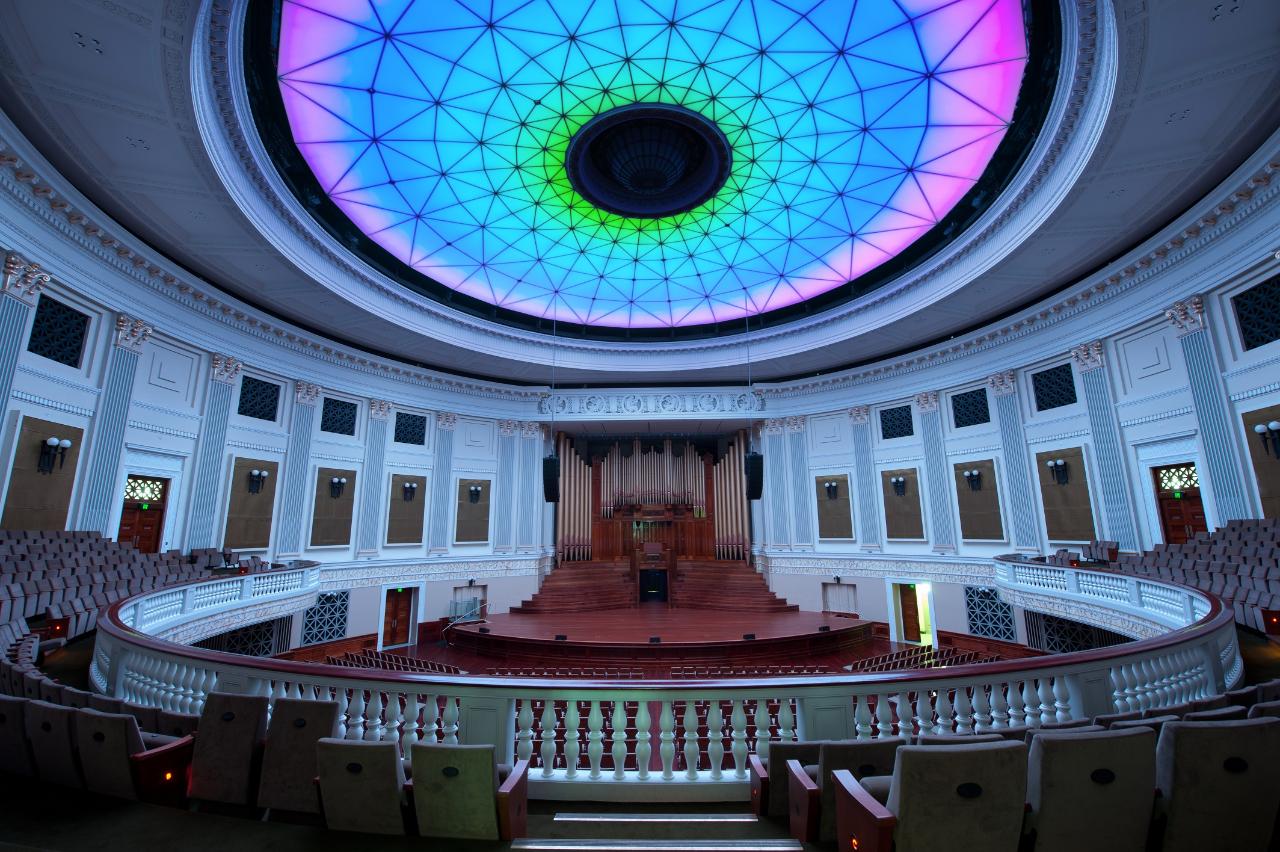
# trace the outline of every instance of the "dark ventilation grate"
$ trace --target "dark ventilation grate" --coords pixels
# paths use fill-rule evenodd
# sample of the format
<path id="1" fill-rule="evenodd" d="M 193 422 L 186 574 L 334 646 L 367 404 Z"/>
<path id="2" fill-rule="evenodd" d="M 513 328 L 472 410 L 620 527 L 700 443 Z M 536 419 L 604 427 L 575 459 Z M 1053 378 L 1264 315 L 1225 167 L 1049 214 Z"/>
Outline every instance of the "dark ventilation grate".
<path id="1" fill-rule="evenodd" d="M 195 643 L 195 647 L 211 650 L 257 657 L 270 657 L 288 650 L 293 616 L 283 616 L 274 620 L 252 624 L 206 638 Z"/>
<path id="2" fill-rule="evenodd" d="M 346 637 L 349 603 L 349 591 L 319 594 L 315 605 L 305 610 L 301 638 L 301 646 L 339 640 Z"/>
<path id="3" fill-rule="evenodd" d="M 971 634 L 1004 641 L 1016 641 L 1016 631 L 1012 606 L 1000 599 L 995 589 L 990 588 L 966 586 L 964 589 L 966 610 L 969 629 Z"/>
<path id="4" fill-rule="evenodd" d="M 337 434 L 354 435 L 355 431 L 358 407 L 355 403 L 326 397 L 323 404 L 320 427 L 321 431 Z"/>
<path id="5" fill-rule="evenodd" d="M 1036 408 L 1038 412 L 1075 404 L 1077 399 L 1072 368 L 1070 364 L 1063 364 L 1031 375 Z"/>
<path id="6" fill-rule="evenodd" d="M 245 375 L 242 380 L 237 410 L 238 415 L 268 421 L 276 421 L 281 388 L 280 385 Z"/>
<path id="7" fill-rule="evenodd" d="M 424 445 L 427 420 L 425 416 L 400 412 L 396 412 L 394 439 L 395 443 L 418 445 Z"/>
<path id="8" fill-rule="evenodd" d="M 83 353 L 89 321 L 89 316 L 43 294 L 39 300 L 28 345 L 28 351 L 39 356 L 73 367 L 79 367 Z"/>
<path id="9" fill-rule="evenodd" d="M 1101 628 L 1053 615 L 1026 610 L 1024 614 L 1028 636 L 1028 643 L 1031 647 L 1050 653 L 1070 653 L 1119 644 L 1132 641 L 1129 637 Z"/>
<path id="10" fill-rule="evenodd" d="M 901 406 L 896 408 L 881 409 L 879 413 L 881 425 L 882 438 L 886 440 L 911 436 L 914 434 L 911 406 Z"/>
<path id="11" fill-rule="evenodd" d="M 1251 350 L 1280 339 L 1280 276 L 1276 276 L 1255 286 L 1232 299 L 1244 349 Z"/>
<path id="12" fill-rule="evenodd" d="M 985 388 L 979 388 L 974 390 L 954 395 L 952 400 L 954 427 L 960 428 L 982 424 L 991 422 L 986 392 Z"/>

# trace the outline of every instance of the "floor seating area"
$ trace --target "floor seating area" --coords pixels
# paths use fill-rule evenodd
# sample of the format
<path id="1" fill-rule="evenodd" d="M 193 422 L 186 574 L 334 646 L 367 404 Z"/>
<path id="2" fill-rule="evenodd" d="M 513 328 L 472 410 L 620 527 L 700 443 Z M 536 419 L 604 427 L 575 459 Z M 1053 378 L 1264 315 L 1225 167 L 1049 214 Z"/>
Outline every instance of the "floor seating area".
<path id="1" fill-rule="evenodd" d="M 456 666 L 444 663 L 416 658 L 390 652 L 368 649 L 354 652 L 348 652 L 341 656 L 326 655 L 326 662 L 331 665 L 389 670 L 393 671 L 422 672 L 442 674 L 460 674 L 465 673 Z"/>
<path id="2" fill-rule="evenodd" d="M 987 662 L 997 660 L 998 656 L 977 651 L 941 647 L 917 646 L 858 660 L 846 667 L 847 671 L 870 673 L 892 671 L 906 669 L 961 665 L 978 662 Z"/>

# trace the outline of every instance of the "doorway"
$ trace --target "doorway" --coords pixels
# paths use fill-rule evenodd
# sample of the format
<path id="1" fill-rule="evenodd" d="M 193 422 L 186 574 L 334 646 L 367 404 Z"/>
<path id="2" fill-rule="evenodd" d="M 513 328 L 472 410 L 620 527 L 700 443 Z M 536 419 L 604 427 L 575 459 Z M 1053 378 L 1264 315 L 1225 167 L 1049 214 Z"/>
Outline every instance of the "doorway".
<path id="1" fill-rule="evenodd" d="M 654 569 L 642 569 L 639 573 L 639 599 L 640 603 L 653 602 L 666 602 L 668 598 L 668 580 L 667 571 Z"/>
<path id="2" fill-rule="evenodd" d="M 166 500 L 169 480 L 152 477 L 129 475 L 126 480 L 125 493 L 117 542 L 131 544 L 141 553 L 158 553 L 162 545 Z"/>
<path id="3" fill-rule="evenodd" d="M 924 645 L 936 645 L 932 623 L 931 583 L 893 583 L 898 629 L 897 641 L 917 643 Z"/>
<path id="4" fill-rule="evenodd" d="M 1197 533 L 1207 531 L 1207 522 L 1201 496 L 1197 470 L 1194 463 L 1186 462 L 1178 464 L 1152 468 L 1163 539 L 1166 544 L 1182 544 L 1194 538 Z"/>
<path id="5" fill-rule="evenodd" d="M 411 637 L 415 620 L 414 616 L 415 588 L 387 588 L 385 592 L 384 611 L 381 648 L 387 648 L 405 646 L 411 644 Z"/>

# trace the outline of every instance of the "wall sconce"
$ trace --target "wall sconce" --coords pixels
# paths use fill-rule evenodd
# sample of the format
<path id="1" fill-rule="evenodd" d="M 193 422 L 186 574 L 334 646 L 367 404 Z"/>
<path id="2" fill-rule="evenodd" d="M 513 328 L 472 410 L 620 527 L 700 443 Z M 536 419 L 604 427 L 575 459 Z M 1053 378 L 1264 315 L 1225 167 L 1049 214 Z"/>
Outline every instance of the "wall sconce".
<path id="1" fill-rule="evenodd" d="M 1254 432 L 1259 435 L 1265 452 L 1280 459 L 1280 421 L 1274 420 L 1264 424 L 1260 423 L 1254 426 Z"/>
<path id="2" fill-rule="evenodd" d="M 971 490 L 974 491 L 982 491 L 982 473 L 979 469 L 963 470 L 963 475 Z"/>
<path id="3" fill-rule="evenodd" d="M 841 577 L 837 575 L 833 577 L 834 583 L 838 585 L 841 584 Z"/>
<path id="4" fill-rule="evenodd" d="M 471 504 L 475 504 L 479 502 L 481 494 L 483 489 L 482 486 L 473 484 L 474 485 L 469 486 L 468 493 L 468 499 Z"/>
<path id="5" fill-rule="evenodd" d="M 1053 475 L 1056 484 L 1061 485 L 1067 485 L 1069 481 L 1069 467 L 1063 459 L 1055 459 L 1047 462 L 1047 466 Z"/>
<path id="6" fill-rule="evenodd" d="M 473 587 L 476 585 L 476 581 L 474 578 L 470 578 L 467 583 L 468 587 Z"/>
<path id="7" fill-rule="evenodd" d="M 51 436 L 41 443 L 37 467 L 38 474 L 49 474 L 53 472 L 55 459 L 60 470 L 65 462 L 65 454 L 72 445 L 71 440 Z"/>
<path id="8" fill-rule="evenodd" d="M 838 499 L 838 482 L 834 481 L 826 481 L 824 484 L 828 500 L 834 500 Z"/>
<path id="9" fill-rule="evenodd" d="M 418 483 L 414 482 L 403 482 L 402 497 L 404 502 L 411 502 L 414 500 L 418 487 Z"/>
<path id="10" fill-rule="evenodd" d="M 906 479 L 902 476 L 895 476 L 890 478 L 890 482 L 893 488 L 894 494 L 900 497 L 906 495 Z"/>
<path id="11" fill-rule="evenodd" d="M 262 487 L 271 472 L 265 469 L 251 469 L 248 475 L 248 493 L 255 494 L 260 493 Z"/>
<path id="12" fill-rule="evenodd" d="M 330 497 L 336 500 L 342 496 L 347 479 L 346 477 L 339 477 L 335 476 L 330 479 Z"/>

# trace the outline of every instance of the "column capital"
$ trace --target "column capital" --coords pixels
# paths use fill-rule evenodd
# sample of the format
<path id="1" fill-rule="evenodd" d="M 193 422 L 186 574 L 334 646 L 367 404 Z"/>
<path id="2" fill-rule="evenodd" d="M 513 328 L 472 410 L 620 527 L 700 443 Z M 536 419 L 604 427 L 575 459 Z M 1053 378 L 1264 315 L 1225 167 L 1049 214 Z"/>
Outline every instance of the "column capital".
<path id="1" fill-rule="evenodd" d="M 848 410 L 848 415 L 851 421 L 855 424 L 865 424 L 869 422 L 870 416 L 870 407 L 866 405 L 851 406 Z"/>
<path id="2" fill-rule="evenodd" d="M 938 395 L 937 391 L 927 391 L 916 394 L 914 398 L 914 402 L 918 410 L 923 413 L 933 412 L 937 411 L 939 406 Z"/>
<path id="3" fill-rule="evenodd" d="M 987 384 L 995 396 L 999 397 L 1013 395 L 1017 391 L 1016 376 L 1014 371 L 1010 370 L 990 375 L 987 379 Z"/>
<path id="4" fill-rule="evenodd" d="M 16 253 L 10 252 L 5 255 L 3 278 L 0 282 L 0 291 L 14 297 L 27 304 L 33 304 L 40 292 L 51 280 L 50 274 L 42 271 L 38 264 L 29 263 Z"/>
<path id="5" fill-rule="evenodd" d="M 785 424 L 787 432 L 803 432 L 807 424 L 807 416 L 789 416 L 785 418 Z"/>
<path id="6" fill-rule="evenodd" d="M 545 428 L 543 423 L 535 421 L 524 421 L 520 423 L 521 436 L 527 438 L 534 438 L 541 439 L 545 437 Z"/>
<path id="7" fill-rule="evenodd" d="M 297 380 L 294 384 L 295 396 L 295 403 L 305 405 L 315 405 L 321 395 L 322 389 L 319 385 L 301 380 Z"/>
<path id="8" fill-rule="evenodd" d="M 391 403 L 388 401 L 371 398 L 369 408 L 371 418 L 377 420 L 387 420 L 391 412 Z"/>
<path id="9" fill-rule="evenodd" d="M 778 418 L 768 418 L 763 421 L 760 426 L 760 433 L 763 435 L 773 435 L 782 434 L 785 424 L 784 419 Z"/>
<path id="10" fill-rule="evenodd" d="M 154 331 L 153 327 L 149 325 L 142 320 L 119 312 L 116 317 L 114 345 L 138 353 Z"/>
<path id="11" fill-rule="evenodd" d="M 506 437 L 514 436 L 520 428 L 520 421 L 510 420 L 497 420 L 498 435 Z"/>
<path id="12" fill-rule="evenodd" d="M 1166 319 L 1177 329 L 1179 338 L 1194 333 L 1204 330 L 1206 326 L 1205 312 L 1203 300 L 1198 294 L 1185 300 L 1181 300 L 1174 303 L 1164 312 Z"/>
<path id="13" fill-rule="evenodd" d="M 211 361 L 212 380 L 229 384 L 234 384 L 242 369 L 242 362 L 232 356 L 220 353 L 213 353 Z"/>
<path id="14" fill-rule="evenodd" d="M 1103 367 L 1105 362 L 1103 344 L 1101 340 L 1095 340 L 1078 346 L 1071 349 L 1071 355 L 1077 370 L 1083 373 Z"/>
<path id="15" fill-rule="evenodd" d="M 457 414 L 449 412 L 438 412 L 436 416 L 436 424 L 438 429 L 446 431 L 455 431 L 457 423 Z"/>

